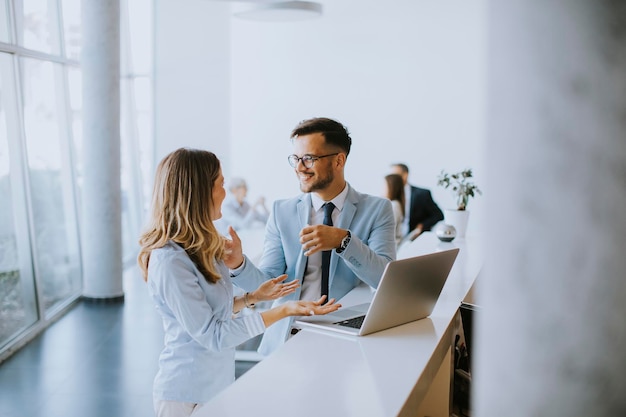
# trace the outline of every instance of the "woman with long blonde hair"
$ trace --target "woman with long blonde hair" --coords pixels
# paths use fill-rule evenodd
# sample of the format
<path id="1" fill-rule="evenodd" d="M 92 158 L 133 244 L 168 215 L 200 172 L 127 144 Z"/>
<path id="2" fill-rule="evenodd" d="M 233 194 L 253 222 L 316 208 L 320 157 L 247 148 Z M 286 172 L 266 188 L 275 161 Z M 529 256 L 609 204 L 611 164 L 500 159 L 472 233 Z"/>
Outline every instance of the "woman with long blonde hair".
<path id="1" fill-rule="evenodd" d="M 159 370 L 155 378 L 153 392 L 156 417 L 188 416 L 195 409 L 208 401 L 235 379 L 235 346 L 264 332 L 267 327 L 286 317 L 326 314 L 341 307 L 332 300 L 323 305 L 324 297 L 316 301 L 296 301 L 262 312 L 251 309 L 248 314 L 235 314 L 246 308 L 252 308 L 257 302 L 275 299 L 294 292 L 299 284 L 298 279 L 285 283 L 286 275 L 267 280 L 257 290 L 235 297 L 229 271 L 240 266 L 232 263 L 242 254 L 231 255 L 232 241 L 220 236 L 212 222 L 221 217 L 221 205 L 226 194 L 219 160 L 212 152 L 181 148 L 167 155 L 160 163 L 156 172 L 150 221 L 139 241 L 141 247 L 138 262 L 151 295 L 162 318 L 165 332 L 164 347 L 159 360 Z M 240 249 L 239 238 L 231 227 L 229 233 Z"/>

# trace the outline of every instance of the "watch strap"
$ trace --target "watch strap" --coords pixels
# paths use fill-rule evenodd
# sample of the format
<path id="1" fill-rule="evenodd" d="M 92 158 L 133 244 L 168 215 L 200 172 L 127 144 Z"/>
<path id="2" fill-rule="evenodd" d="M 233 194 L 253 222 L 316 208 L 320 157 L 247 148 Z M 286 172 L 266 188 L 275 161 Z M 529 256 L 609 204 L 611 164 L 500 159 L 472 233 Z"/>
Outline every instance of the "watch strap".
<path id="1" fill-rule="evenodd" d="M 347 234 L 342 240 L 340 245 L 336 250 L 337 253 L 339 254 L 343 252 L 347 247 L 351 239 L 351 233 L 348 229 Z"/>

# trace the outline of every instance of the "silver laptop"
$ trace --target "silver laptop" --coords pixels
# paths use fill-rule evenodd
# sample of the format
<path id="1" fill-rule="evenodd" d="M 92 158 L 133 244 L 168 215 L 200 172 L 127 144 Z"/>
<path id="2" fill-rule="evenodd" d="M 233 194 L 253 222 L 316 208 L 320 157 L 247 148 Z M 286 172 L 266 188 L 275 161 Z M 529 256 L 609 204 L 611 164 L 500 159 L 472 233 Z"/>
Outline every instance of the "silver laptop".
<path id="1" fill-rule="evenodd" d="M 295 327 L 324 329 L 349 334 L 362 336 L 424 318 L 431 314 L 457 256 L 460 249 L 456 248 L 450 250 L 404 259 L 392 261 L 387 264 L 378 287 L 371 302 L 341 309 L 328 315 L 300 317 L 295 323 Z"/>

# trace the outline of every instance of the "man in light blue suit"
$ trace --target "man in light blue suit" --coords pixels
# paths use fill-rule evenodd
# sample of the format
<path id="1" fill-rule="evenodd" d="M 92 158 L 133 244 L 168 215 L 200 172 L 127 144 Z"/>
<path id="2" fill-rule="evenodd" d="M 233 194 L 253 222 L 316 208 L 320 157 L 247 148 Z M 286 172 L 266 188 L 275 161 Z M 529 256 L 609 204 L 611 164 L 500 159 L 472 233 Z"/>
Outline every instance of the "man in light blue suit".
<path id="1" fill-rule="evenodd" d="M 292 199 L 276 201 L 267 224 L 263 256 L 257 268 L 240 254 L 241 246 L 235 233 L 234 251 L 235 265 L 241 265 L 231 271 L 235 284 L 246 290 L 254 290 L 263 281 L 284 274 L 288 275 L 287 280 L 297 279 L 302 283 L 295 293 L 275 301 L 275 306 L 292 299 L 317 300 L 322 296 L 338 299 L 345 295 L 362 281 L 374 288 L 378 286 L 383 271 L 387 263 L 395 258 L 396 252 L 394 216 L 390 200 L 357 192 L 344 179 L 344 169 L 351 145 L 351 139 L 346 128 L 339 122 L 324 117 L 302 121 L 290 134 L 295 153 L 288 158 L 298 177 L 302 194 Z M 268 355 L 288 339 L 293 321 L 286 319 L 267 329 L 259 348 L 260 353 Z M 332 226 L 326 225 L 324 205 L 332 201 Z M 329 265 L 327 277 L 322 279 L 322 269 L 325 262 Z M 324 261 L 323 257 L 329 255 L 331 261 Z"/>

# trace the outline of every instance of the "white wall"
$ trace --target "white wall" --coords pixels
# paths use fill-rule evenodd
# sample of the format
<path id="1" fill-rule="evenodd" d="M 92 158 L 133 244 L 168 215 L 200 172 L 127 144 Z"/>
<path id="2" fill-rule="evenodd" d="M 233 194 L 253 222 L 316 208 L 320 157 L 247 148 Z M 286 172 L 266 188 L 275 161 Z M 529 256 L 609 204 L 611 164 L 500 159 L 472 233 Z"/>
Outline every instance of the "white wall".
<path id="1" fill-rule="evenodd" d="M 157 111 L 157 125 L 169 127 L 158 132 L 161 149 L 185 145 L 197 137 L 208 138 L 199 143 L 216 152 L 222 158 L 225 176 L 242 176 L 248 180 L 251 199 L 262 193 L 270 200 L 292 196 L 299 192 L 295 175 L 285 159 L 292 152 L 288 134 L 300 120 L 317 116 L 336 118 L 349 127 L 353 138 L 353 149 L 348 160 L 347 177 L 351 184 L 361 191 L 380 194 L 383 178 L 392 162 L 405 162 L 411 167 L 411 183 L 429 188 L 442 209 L 455 205 L 450 192 L 436 186 L 436 177 L 442 168 L 453 171 L 473 167 L 478 185 L 484 187 L 483 145 L 485 133 L 486 63 L 485 0 L 395 0 L 391 2 L 364 0 L 323 1 L 324 15 L 319 19 L 296 22 L 260 22 L 240 20 L 222 12 L 223 2 L 166 0 L 157 2 L 158 16 L 167 16 L 171 26 L 166 34 L 157 26 L 157 66 L 174 66 L 166 73 L 157 67 L 157 78 L 170 75 L 184 76 L 185 93 L 160 90 L 162 111 Z M 468 235 L 481 224 L 482 202 L 477 198 L 468 207 L 473 212 Z M 230 73 L 230 93 L 211 94 L 210 88 L 224 81 L 226 73 Z M 225 136 L 221 117 L 229 117 L 230 146 L 226 149 L 220 140 Z M 222 62 L 213 73 L 205 71 L 211 58 L 224 58 L 230 53 L 230 61 Z M 205 29 L 198 32 L 204 40 L 193 40 L 190 27 L 201 23 Z M 178 51 L 190 40 L 194 42 L 188 51 Z M 221 42 L 211 37 L 215 31 L 224 36 Z M 208 123 L 219 123 L 219 129 L 208 129 Z M 230 35 L 221 33 L 230 23 Z M 181 42 L 172 45 L 172 36 Z M 177 129 L 186 133 L 178 136 Z M 165 144 L 164 139 L 176 141 Z"/>
<path id="2" fill-rule="evenodd" d="M 390 163 L 402 160 L 410 166 L 412 183 L 430 188 L 442 208 L 454 205 L 450 193 L 436 186 L 436 177 L 441 169 L 459 170 L 467 166 L 475 168 L 478 182 L 483 174 L 486 38 L 484 5 L 482 1 L 396 1 L 345 0 L 324 3 L 323 18 L 302 22 L 257 22 L 234 19 L 232 23 L 232 174 L 248 178 L 251 193 L 262 191 L 269 199 L 291 196 L 298 192 L 296 179 L 285 158 L 292 152 L 288 139 L 291 129 L 302 119 L 318 116 L 335 118 L 347 125 L 352 132 L 353 148 L 347 164 L 347 179 L 359 190 L 379 194 Z M 468 208 L 479 209 L 479 201 L 473 201 Z M 247 164 L 242 155 L 253 156 Z"/>
<path id="3" fill-rule="evenodd" d="M 228 162 L 230 127 L 230 78 L 229 73 L 230 47 L 229 42 L 231 7 L 226 3 L 201 0 L 157 0 L 155 4 L 155 134 L 156 138 L 155 157 L 157 163 L 169 152 L 182 146 L 212 150 L 224 161 Z"/>

